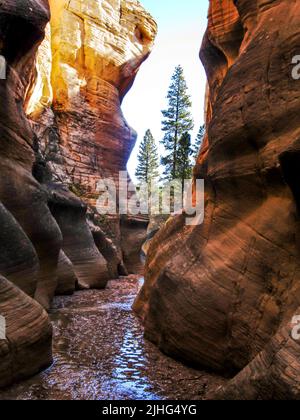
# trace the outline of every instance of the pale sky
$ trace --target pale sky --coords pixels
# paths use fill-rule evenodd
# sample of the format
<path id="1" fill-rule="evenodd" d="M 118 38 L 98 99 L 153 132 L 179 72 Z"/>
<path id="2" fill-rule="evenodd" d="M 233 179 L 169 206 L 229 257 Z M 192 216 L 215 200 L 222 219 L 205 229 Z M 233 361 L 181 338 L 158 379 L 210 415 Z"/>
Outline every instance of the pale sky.
<path id="1" fill-rule="evenodd" d="M 204 101 L 206 81 L 205 73 L 199 58 L 199 51 L 207 23 L 208 0 L 141 0 L 142 5 L 152 14 L 158 24 L 158 34 L 152 54 L 142 66 L 134 84 L 124 100 L 122 108 L 127 121 L 138 133 L 138 140 L 134 151 L 128 164 L 128 169 L 133 179 L 136 165 L 136 157 L 140 143 L 147 129 L 151 129 L 158 145 L 163 136 L 161 129 L 162 116 L 161 111 L 167 107 L 166 97 L 171 78 L 176 66 L 180 64 L 183 66 L 193 105 L 192 111 L 195 123 L 193 138 L 197 135 L 200 126 L 203 122 L 204 112 Z M 158 152 L 162 153 L 161 146 Z"/>

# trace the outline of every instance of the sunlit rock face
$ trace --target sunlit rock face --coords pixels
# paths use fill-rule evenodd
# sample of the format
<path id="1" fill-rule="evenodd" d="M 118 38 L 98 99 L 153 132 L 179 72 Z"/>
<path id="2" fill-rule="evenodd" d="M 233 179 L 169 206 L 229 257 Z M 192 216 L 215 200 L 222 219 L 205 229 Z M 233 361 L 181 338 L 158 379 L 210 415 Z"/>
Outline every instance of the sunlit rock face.
<path id="1" fill-rule="evenodd" d="M 300 198 L 298 185 L 300 117 L 300 82 L 292 78 L 292 57 L 299 54 L 300 36 L 300 10 L 298 2 L 288 1 L 242 0 L 221 2 L 210 0 L 209 25 L 202 45 L 201 56 L 207 72 L 210 91 L 208 100 L 207 137 L 199 156 L 195 172 L 195 177 L 204 178 L 206 183 L 206 207 L 204 224 L 197 227 L 185 226 L 183 216 L 169 221 L 153 240 L 148 256 L 145 285 L 134 307 L 143 319 L 147 336 L 166 352 L 192 363 L 228 373 L 240 372 L 227 388 L 222 389 L 218 396 L 224 398 L 300 398 L 300 346 L 291 337 L 291 320 L 294 315 L 299 315 L 299 227 L 297 207 Z"/>
<path id="2" fill-rule="evenodd" d="M 0 386 L 4 386 L 23 377 L 33 374 L 51 363 L 51 328 L 47 315 L 39 304 L 32 299 L 38 295 L 42 304 L 47 307 L 56 287 L 56 275 L 57 259 L 61 242 L 60 231 L 47 206 L 47 196 L 40 185 L 32 176 L 32 167 L 34 160 L 34 134 L 26 118 L 23 108 L 25 93 L 30 81 L 36 50 L 44 35 L 44 29 L 49 17 L 49 10 L 46 1 L 24 0 L 18 2 L 7 0 L 0 3 L 0 54 L 5 57 L 7 64 L 6 78 L 0 81 L 0 174 L 0 218 L 1 222 L 0 237 L 1 248 L 0 265 L 0 315 L 6 319 L 6 340 L 0 340 Z"/>
<path id="3" fill-rule="evenodd" d="M 39 139 L 40 151 L 51 170 L 54 180 L 65 184 L 88 205 L 88 215 L 94 214 L 93 222 L 101 228 L 118 249 L 118 258 L 122 260 L 122 237 L 127 234 L 127 227 L 122 233 L 118 216 L 99 217 L 95 209 L 99 194 L 97 187 L 99 179 L 112 178 L 118 181 L 120 171 L 125 171 L 128 159 L 136 141 L 136 132 L 129 127 L 122 114 L 121 103 L 123 98 L 132 85 L 142 63 L 148 56 L 152 48 L 157 29 L 156 24 L 152 18 L 136 0 L 81 0 L 52 0 L 50 4 L 52 18 L 51 23 L 47 29 L 47 35 L 38 53 L 35 82 L 29 92 L 27 103 L 27 113 L 31 119 L 35 121 L 35 131 Z M 135 246 L 138 250 L 132 258 L 139 259 L 140 240 L 137 240 Z M 92 279 L 87 282 L 93 284 L 96 282 Z M 84 264 L 91 264 L 88 258 Z"/>
<path id="4" fill-rule="evenodd" d="M 141 64 L 150 53 L 156 33 L 156 25 L 151 17 L 136 0 L 54 0 L 50 2 L 52 17 L 48 35 L 40 49 L 37 64 L 37 82 L 28 104 L 27 111 L 33 119 L 44 122 L 45 136 L 44 152 L 55 173 L 63 177 L 66 182 L 75 187 L 86 202 L 95 205 L 97 196 L 97 183 L 100 177 L 109 177 L 114 176 L 117 180 L 119 171 L 126 170 L 126 165 L 136 139 L 136 134 L 127 124 L 122 114 L 120 106 L 122 99 L 131 86 Z M 47 109 L 51 103 L 52 110 Z"/>

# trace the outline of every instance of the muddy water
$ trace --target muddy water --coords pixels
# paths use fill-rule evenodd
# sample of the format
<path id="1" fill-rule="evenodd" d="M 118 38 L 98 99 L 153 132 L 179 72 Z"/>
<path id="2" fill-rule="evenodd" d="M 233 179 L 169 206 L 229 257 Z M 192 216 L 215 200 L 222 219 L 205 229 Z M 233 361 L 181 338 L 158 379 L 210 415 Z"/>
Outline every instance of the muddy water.
<path id="1" fill-rule="evenodd" d="M 123 399 L 202 399 L 208 390 L 222 383 L 221 378 L 188 368 L 162 354 L 150 343 L 144 340 L 142 328 L 131 310 L 131 307 L 142 281 L 135 277 L 110 282 L 108 288 L 102 291 L 81 291 L 72 296 L 55 298 L 51 313 L 54 329 L 54 363 L 49 369 L 31 379 L 14 386 L 0 393 L 0 399 L 31 399 L 35 400 L 54 399 L 90 400 Z"/>

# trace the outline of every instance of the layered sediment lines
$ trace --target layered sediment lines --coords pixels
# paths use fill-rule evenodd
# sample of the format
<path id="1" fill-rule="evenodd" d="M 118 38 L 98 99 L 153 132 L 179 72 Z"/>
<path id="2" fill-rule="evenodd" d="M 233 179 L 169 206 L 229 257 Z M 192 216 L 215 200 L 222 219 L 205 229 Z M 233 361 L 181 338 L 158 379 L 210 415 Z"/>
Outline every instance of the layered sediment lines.
<path id="1" fill-rule="evenodd" d="M 45 143 L 43 152 L 55 171 L 77 189 L 83 199 L 94 205 L 97 197 L 97 183 L 99 179 L 113 177 L 117 180 L 119 176 L 119 171 L 126 170 L 126 165 L 136 139 L 136 134 L 126 123 L 121 110 L 121 101 L 133 83 L 141 64 L 149 55 L 156 33 L 156 25 L 151 17 L 136 0 L 80 1 L 50 0 L 52 17 L 47 36 L 39 51 L 37 66 L 38 82 L 32 92 L 27 111 L 32 118 L 44 122 Z M 42 119 L 40 113 L 45 114 Z"/>
<path id="2" fill-rule="evenodd" d="M 152 48 L 157 29 L 156 24 L 152 18 L 136 0 L 100 1 L 80 1 L 54 0 L 50 2 L 52 17 L 46 32 L 46 37 L 39 49 L 37 59 L 35 83 L 31 86 L 26 103 L 27 114 L 35 122 L 33 126 L 39 140 L 41 156 L 51 170 L 55 181 L 67 185 L 70 190 L 88 205 L 88 213 L 93 223 L 100 227 L 118 250 L 119 260 L 126 251 L 122 246 L 122 238 L 127 235 L 126 226 L 123 232 L 119 218 L 115 215 L 99 216 L 96 209 L 97 200 L 100 194 L 99 181 L 105 179 L 113 179 L 118 187 L 119 171 L 126 171 L 127 162 L 136 141 L 136 133 L 125 121 L 121 108 L 122 100 L 134 81 L 141 64 L 148 56 Z M 139 249 L 132 258 L 139 258 Z M 91 264 L 88 258 L 83 264 Z M 139 248 L 138 239 L 134 247 Z M 92 279 L 87 283 L 94 284 Z"/>
<path id="3" fill-rule="evenodd" d="M 6 340 L 1 340 L 0 385 L 4 386 L 23 377 L 34 373 L 51 363 L 51 327 L 47 315 L 42 308 L 34 299 L 38 290 L 42 292 L 42 303 L 46 305 L 56 286 L 56 274 L 57 260 L 62 239 L 60 231 L 47 206 L 47 196 L 40 185 L 31 174 L 34 161 L 34 135 L 22 106 L 28 84 L 29 84 L 37 47 L 42 40 L 45 26 L 49 18 L 49 10 L 46 2 L 24 1 L 19 2 L 5 1 L 0 4 L 0 36 L 1 54 L 7 59 L 6 79 L 0 81 L 0 156 L 0 166 L 1 174 L 0 189 L 1 247 L 0 312 L 6 323 Z"/>
<path id="4" fill-rule="evenodd" d="M 299 161 L 300 107 L 300 83 L 292 78 L 292 58 L 299 53 L 300 31 L 300 10 L 298 1 L 229 0 L 222 2 L 211 0 L 208 27 L 201 49 L 201 58 L 208 76 L 209 92 L 207 100 L 207 135 L 195 168 L 195 178 L 205 178 L 205 222 L 200 226 L 185 226 L 185 217 L 179 216 L 168 222 L 153 239 L 148 254 L 145 285 L 134 306 L 143 320 L 147 337 L 167 353 L 194 364 L 235 376 L 231 383 L 211 398 L 300 398 L 299 367 L 300 343 L 291 338 L 293 316 L 299 315 L 299 232 L 298 211 L 299 189 L 297 185 Z"/>
<path id="5" fill-rule="evenodd" d="M 26 376 L 30 376 L 51 363 L 51 326 L 46 312 L 55 293 L 71 293 L 77 288 L 103 288 L 109 278 L 124 270 L 122 256 L 104 234 L 98 236 L 97 245 L 86 217 L 96 199 L 96 180 L 124 168 L 136 138 L 122 116 L 120 105 L 122 99 L 131 86 L 139 66 L 150 52 L 157 26 L 136 0 L 49 1 L 43 0 L 3 0 L 0 5 L 0 53 L 6 60 L 6 78 L 0 81 L 0 222 L 0 314 L 6 321 L 6 339 L 0 341 L 0 386 L 5 386 Z M 108 259 L 111 255 L 115 258 L 109 262 L 102 253 L 101 248 Z M 50 25 L 50 7 L 52 18 Z"/>

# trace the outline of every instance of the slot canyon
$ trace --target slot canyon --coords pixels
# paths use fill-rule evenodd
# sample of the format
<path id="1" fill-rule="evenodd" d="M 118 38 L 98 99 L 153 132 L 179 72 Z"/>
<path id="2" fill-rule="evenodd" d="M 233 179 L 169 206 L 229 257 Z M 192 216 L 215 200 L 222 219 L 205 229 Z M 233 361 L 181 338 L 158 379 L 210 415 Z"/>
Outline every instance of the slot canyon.
<path id="1" fill-rule="evenodd" d="M 245 400 L 300 399 L 300 342 L 292 337 L 295 318 L 300 320 L 299 190 L 297 186 L 300 127 L 300 81 L 292 78 L 292 58 L 300 54 L 300 5 L 298 0 L 209 0 L 207 29 L 202 42 L 200 57 L 207 75 L 207 92 L 205 100 L 205 135 L 192 178 L 205 180 L 205 221 L 199 226 L 186 226 L 184 213 L 170 217 L 154 235 L 145 216 L 101 215 L 97 212 L 98 182 L 108 177 L 119 183 L 119 173 L 125 170 L 138 136 L 123 117 L 122 101 L 134 84 L 137 73 L 151 54 L 158 30 L 155 20 L 137 0 L 1 0 L 0 5 L 0 55 L 6 59 L 6 79 L 0 79 L 0 314 L 6 321 L 6 339 L 0 339 L 0 399 L 54 399 Z M 141 257 L 142 249 L 147 253 L 145 266 Z"/>

